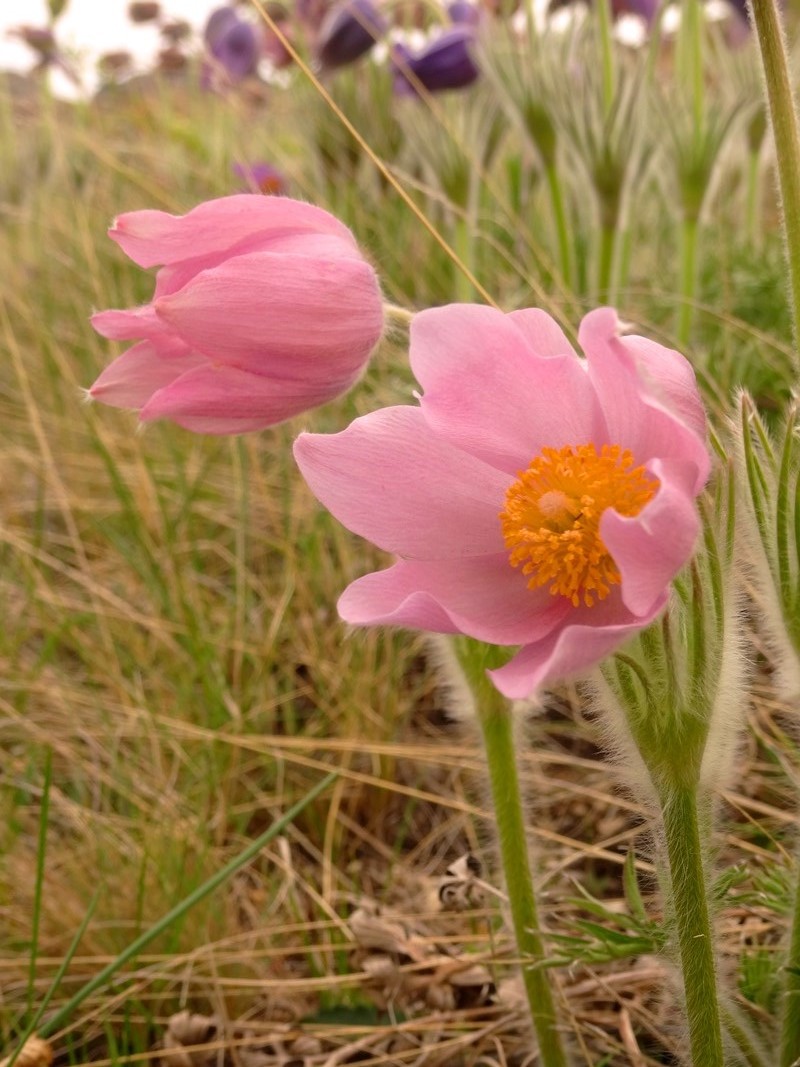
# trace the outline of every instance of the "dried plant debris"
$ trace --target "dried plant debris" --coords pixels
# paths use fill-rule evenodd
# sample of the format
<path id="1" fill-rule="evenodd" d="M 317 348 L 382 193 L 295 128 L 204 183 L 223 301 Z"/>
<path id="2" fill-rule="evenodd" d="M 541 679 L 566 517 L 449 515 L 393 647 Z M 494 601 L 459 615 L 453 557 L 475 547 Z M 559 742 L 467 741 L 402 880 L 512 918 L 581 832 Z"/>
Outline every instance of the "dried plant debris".
<path id="1" fill-rule="evenodd" d="M 173 1015 L 170 1019 L 162 1041 L 162 1048 L 160 1059 L 163 1067 L 211 1067 L 218 1059 L 220 1024 L 216 1017 L 192 1013 L 186 1010 Z"/>
<path id="2" fill-rule="evenodd" d="M 33 1035 L 27 1039 L 21 1051 L 15 1051 L 0 1061 L 0 1067 L 7 1067 L 14 1060 L 14 1067 L 51 1067 L 54 1057 L 53 1049 L 48 1041 Z"/>
<path id="3" fill-rule="evenodd" d="M 365 984 L 381 1007 L 413 1012 L 429 1009 L 447 1011 L 491 1005 L 495 989 L 493 978 L 482 956 L 441 945 L 422 928 L 370 901 L 365 901 L 350 916 L 349 927 L 358 945 L 353 961 L 367 976 Z"/>

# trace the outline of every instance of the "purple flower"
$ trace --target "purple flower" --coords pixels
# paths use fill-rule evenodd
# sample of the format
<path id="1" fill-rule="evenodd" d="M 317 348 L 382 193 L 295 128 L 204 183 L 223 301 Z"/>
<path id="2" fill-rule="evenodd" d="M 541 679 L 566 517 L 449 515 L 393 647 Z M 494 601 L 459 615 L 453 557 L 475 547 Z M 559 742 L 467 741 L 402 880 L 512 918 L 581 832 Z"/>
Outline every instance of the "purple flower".
<path id="1" fill-rule="evenodd" d="M 287 184 L 285 176 L 274 166 L 266 162 L 254 162 L 252 163 L 234 163 L 232 169 L 237 178 L 243 183 L 245 192 L 261 192 L 267 194 L 285 194 Z"/>
<path id="2" fill-rule="evenodd" d="M 393 53 L 394 67 L 394 90 L 399 95 L 416 95 L 420 86 L 430 92 L 466 87 L 476 80 L 479 70 L 472 56 L 470 47 L 474 37 L 472 30 L 464 27 L 458 27 L 444 32 L 417 54 L 413 55 L 402 46 L 396 46 Z"/>
<path id="3" fill-rule="evenodd" d="M 612 0 L 612 12 L 615 17 L 626 14 L 631 14 L 639 16 L 649 25 L 653 23 L 659 10 L 660 0 Z"/>
<path id="4" fill-rule="evenodd" d="M 476 27 L 482 20 L 483 13 L 481 8 L 470 0 L 454 0 L 447 7 L 447 13 L 451 22 L 456 25 Z"/>
<path id="5" fill-rule="evenodd" d="M 206 24 L 204 35 L 210 54 L 227 77 L 229 82 L 235 84 L 256 72 L 260 56 L 260 43 L 255 27 L 250 23 L 241 19 L 232 8 L 221 8 L 212 12 Z"/>
<path id="6" fill-rule="evenodd" d="M 349 0 L 332 8 L 325 17 L 320 28 L 316 49 L 317 59 L 323 68 L 334 69 L 352 63 L 368 52 L 377 40 L 387 30 L 387 24 L 371 0 Z"/>

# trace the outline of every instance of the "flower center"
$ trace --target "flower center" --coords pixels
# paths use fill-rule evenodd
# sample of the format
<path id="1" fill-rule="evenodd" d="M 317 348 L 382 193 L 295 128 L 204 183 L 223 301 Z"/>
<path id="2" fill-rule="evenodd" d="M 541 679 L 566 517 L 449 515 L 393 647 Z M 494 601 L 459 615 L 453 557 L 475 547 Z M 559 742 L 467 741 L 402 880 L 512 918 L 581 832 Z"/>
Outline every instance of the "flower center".
<path id="1" fill-rule="evenodd" d="M 558 448 L 544 448 L 506 492 L 505 506 L 499 516 L 510 563 L 529 578 L 528 587 L 533 589 L 549 584 L 549 593 L 568 597 L 576 608 L 583 601 L 587 608 L 607 596 L 612 586 L 621 583 L 621 574 L 599 534 L 600 519 L 606 508 L 612 508 L 625 517 L 636 516 L 655 494 L 659 484 L 642 466 L 634 466 L 633 454 L 617 445 L 604 445 L 598 454 L 594 444 Z"/>

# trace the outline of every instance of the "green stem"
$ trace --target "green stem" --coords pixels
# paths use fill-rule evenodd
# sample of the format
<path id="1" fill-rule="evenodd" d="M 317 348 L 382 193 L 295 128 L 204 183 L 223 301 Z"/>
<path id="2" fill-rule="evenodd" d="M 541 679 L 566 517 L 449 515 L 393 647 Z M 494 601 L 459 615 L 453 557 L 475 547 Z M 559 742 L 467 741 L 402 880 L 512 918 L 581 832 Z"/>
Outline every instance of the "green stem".
<path id="1" fill-rule="evenodd" d="M 613 304 L 615 300 L 615 293 L 613 281 L 616 239 L 617 230 L 615 224 L 602 224 L 600 231 L 599 257 L 598 268 L 598 297 L 600 301 Z"/>
<path id="2" fill-rule="evenodd" d="M 685 346 L 689 340 L 694 314 L 694 306 L 696 299 L 698 220 L 688 215 L 683 218 L 681 233 L 681 274 L 680 303 L 676 333 L 679 344 Z"/>
<path id="3" fill-rule="evenodd" d="M 750 243 L 757 247 L 760 242 L 760 234 L 759 215 L 761 184 L 760 179 L 760 160 L 759 153 L 751 150 L 748 155 L 746 177 L 746 232 Z"/>
<path id="4" fill-rule="evenodd" d="M 512 714 L 508 701 L 492 686 L 486 675 L 482 658 L 472 654 L 474 645 L 456 644 L 460 659 L 473 690 L 486 753 L 503 870 L 518 950 L 523 962 L 522 972 L 530 1013 L 539 1045 L 538 1063 L 543 1067 L 566 1067 L 567 1061 L 562 1045 L 550 982 L 544 966 L 547 956 L 542 934 L 529 862 L 529 854 L 518 778 Z"/>
<path id="5" fill-rule="evenodd" d="M 780 1067 L 794 1067 L 800 1057 L 800 883 L 798 883 L 795 893 L 789 949 L 784 968 L 783 1008 Z"/>
<path id="6" fill-rule="evenodd" d="M 704 83 L 702 46 L 703 22 L 700 0 L 684 0 L 680 43 L 682 75 L 683 82 L 690 87 L 695 130 L 699 132 L 703 128 L 704 108 Z"/>
<path id="7" fill-rule="evenodd" d="M 708 897 L 698 816 L 697 790 L 694 786 L 676 785 L 662 789 L 661 803 L 672 891 L 672 901 L 677 929 L 693 1067 L 724 1067 L 713 941 L 708 906 Z"/>
<path id="8" fill-rule="evenodd" d="M 557 232 L 562 276 L 567 287 L 572 288 L 574 278 L 573 269 L 573 261 L 569 231 L 564 200 L 557 164 L 551 163 L 546 165 L 545 171 Z"/>
<path id="9" fill-rule="evenodd" d="M 751 7 L 762 60 L 776 154 L 783 222 L 789 268 L 791 301 L 795 341 L 797 347 L 800 336 L 800 134 L 788 66 L 788 59 L 781 25 L 778 0 L 752 0 Z"/>
<path id="10" fill-rule="evenodd" d="M 467 303 L 474 301 L 475 297 L 475 290 L 470 277 L 474 275 L 473 265 L 474 245 L 472 229 L 468 215 L 457 215 L 454 222 L 452 245 L 457 258 L 454 262 L 455 275 L 454 284 L 454 298 L 456 302 Z"/>
<path id="11" fill-rule="evenodd" d="M 599 24 L 602 73 L 603 113 L 607 120 L 613 106 L 615 78 L 614 72 L 613 33 L 611 5 L 609 0 L 597 0 L 596 6 Z"/>

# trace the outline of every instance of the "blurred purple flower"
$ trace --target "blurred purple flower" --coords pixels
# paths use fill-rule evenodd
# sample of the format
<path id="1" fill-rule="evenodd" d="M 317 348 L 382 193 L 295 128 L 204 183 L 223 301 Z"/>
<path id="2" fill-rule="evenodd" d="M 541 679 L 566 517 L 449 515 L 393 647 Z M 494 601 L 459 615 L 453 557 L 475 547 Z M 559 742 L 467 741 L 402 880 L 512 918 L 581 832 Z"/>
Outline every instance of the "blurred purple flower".
<path id="1" fill-rule="evenodd" d="M 614 17 L 618 17 L 625 14 L 631 14 L 639 16 L 649 25 L 653 23 L 657 15 L 660 4 L 660 0 L 611 0 L 611 6 Z"/>
<path id="2" fill-rule="evenodd" d="M 274 166 L 266 162 L 254 162 L 250 163 L 234 163 L 232 169 L 237 178 L 244 184 L 243 192 L 261 192 L 267 194 L 284 194 L 287 189 L 287 182 L 285 176 Z"/>
<path id="3" fill-rule="evenodd" d="M 478 5 L 470 0 L 454 0 L 447 7 L 447 13 L 451 23 L 458 25 L 475 27 L 482 21 L 483 15 L 483 11 Z"/>
<path id="4" fill-rule="evenodd" d="M 239 17 L 234 8 L 224 7 L 212 12 L 205 26 L 204 35 L 205 42 L 218 70 L 225 74 L 229 83 L 236 84 L 256 72 L 260 56 L 260 42 L 255 26 Z"/>
<path id="5" fill-rule="evenodd" d="M 320 27 L 316 48 L 316 57 L 323 68 L 334 69 L 352 63 L 367 53 L 373 46 L 376 40 L 386 32 L 387 23 L 371 0 L 349 0 L 335 6 L 328 11 Z"/>
<path id="6" fill-rule="evenodd" d="M 401 45 L 395 46 L 393 53 L 394 77 L 394 90 L 399 95 L 417 95 L 419 86 L 430 92 L 464 88 L 477 79 L 479 71 L 471 53 L 471 45 L 475 35 L 470 28 L 458 27 L 444 32 L 414 56 Z"/>

